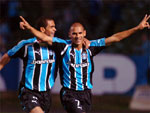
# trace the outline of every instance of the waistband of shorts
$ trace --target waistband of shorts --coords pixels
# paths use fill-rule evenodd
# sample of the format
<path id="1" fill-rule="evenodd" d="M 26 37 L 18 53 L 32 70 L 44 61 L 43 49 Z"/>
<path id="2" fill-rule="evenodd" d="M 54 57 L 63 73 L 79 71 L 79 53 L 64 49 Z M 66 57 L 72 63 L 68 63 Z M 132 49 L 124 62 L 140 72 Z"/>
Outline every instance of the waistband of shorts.
<path id="1" fill-rule="evenodd" d="M 91 91 L 91 89 L 79 90 L 75 90 L 64 87 L 61 88 L 68 91 L 70 91 L 80 93 L 87 92 Z"/>
<path id="2" fill-rule="evenodd" d="M 23 87 L 20 89 L 24 88 L 24 89 L 29 91 L 32 92 L 40 93 L 51 92 L 51 89 L 49 89 L 45 91 L 32 90 L 28 88 L 24 87 Z"/>

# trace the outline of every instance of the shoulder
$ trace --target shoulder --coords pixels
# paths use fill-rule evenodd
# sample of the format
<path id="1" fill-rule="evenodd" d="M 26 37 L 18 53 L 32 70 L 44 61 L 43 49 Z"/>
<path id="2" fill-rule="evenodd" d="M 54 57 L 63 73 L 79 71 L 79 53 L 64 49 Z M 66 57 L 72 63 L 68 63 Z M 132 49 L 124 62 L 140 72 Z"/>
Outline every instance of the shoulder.
<path id="1" fill-rule="evenodd" d="M 105 38 L 106 37 L 95 40 L 92 40 L 90 44 L 90 46 L 105 46 Z"/>
<path id="2" fill-rule="evenodd" d="M 25 48 L 26 45 L 34 43 L 36 40 L 35 36 L 34 38 L 31 38 L 26 40 L 22 40 L 18 42 L 18 44 L 13 47 L 7 52 L 9 56 L 11 56 L 18 52 L 19 51 L 23 48 Z"/>
<path id="3" fill-rule="evenodd" d="M 53 43 L 56 42 L 60 43 L 71 44 L 71 41 L 69 40 L 65 40 L 61 38 L 55 37 L 53 37 Z"/>
<path id="4" fill-rule="evenodd" d="M 23 45 L 21 46 L 31 43 L 33 43 L 37 40 L 35 36 L 34 38 L 26 39 L 28 40 L 23 40 L 19 41 L 17 45 Z"/>

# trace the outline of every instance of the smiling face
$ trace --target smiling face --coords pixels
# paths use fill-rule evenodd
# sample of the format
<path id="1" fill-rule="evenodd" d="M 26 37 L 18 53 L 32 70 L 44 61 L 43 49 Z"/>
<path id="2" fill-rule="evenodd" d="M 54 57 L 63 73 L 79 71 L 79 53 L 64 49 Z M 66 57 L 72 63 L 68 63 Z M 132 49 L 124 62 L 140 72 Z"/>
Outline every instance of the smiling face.
<path id="1" fill-rule="evenodd" d="M 73 44 L 77 46 L 82 46 L 82 44 L 83 40 L 86 35 L 86 31 L 85 31 L 83 26 L 79 23 L 74 23 L 71 27 L 69 33 L 69 37 L 71 38 L 72 44 Z"/>
<path id="2" fill-rule="evenodd" d="M 44 33 L 49 36 L 54 37 L 56 31 L 55 24 L 54 20 L 47 20 L 47 26 L 43 29 L 45 29 Z"/>

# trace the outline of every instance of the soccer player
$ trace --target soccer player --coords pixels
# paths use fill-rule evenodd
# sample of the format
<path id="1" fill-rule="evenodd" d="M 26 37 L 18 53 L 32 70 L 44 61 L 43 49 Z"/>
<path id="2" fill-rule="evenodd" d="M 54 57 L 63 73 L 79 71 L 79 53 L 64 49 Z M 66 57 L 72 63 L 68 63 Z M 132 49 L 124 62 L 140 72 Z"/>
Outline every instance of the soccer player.
<path id="1" fill-rule="evenodd" d="M 19 94 L 19 98 L 21 102 L 24 111 L 28 113 L 48 113 L 50 109 L 51 103 L 51 88 L 53 87 L 55 80 L 57 69 L 57 62 L 56 55 L 52 47 L 47 44 L 42 42 L 42 40 L 36 39 L 36 37 L 27 40 L 23 40 L 20 42 L 6 53 L 4 54 L 0 60 L 0 70 L 13 58 L 20 58 L 23 60 L 24 68 L 21 82 L 20 83 Z M 55 31 L 56 31 L 55 24 L 54 20 L 45 17 L 41 17 L 38 21 L 37 24 L 37 28 L 43 33 L 48 36 L 53 37 L 54 37 Z M 67 43 L 67 41 L 56 38 L 56 40 L 62 42 Z"/>
<path id="2" fill-rule="evenodd" d="M 93 86 L 92 83 L 92 75 L 94 70 L 93 63 L 93 57 L 103 49 L 104 47 L 109 45 L 115 42 L 118 42 L 128 37 L 139 30 L 141 30 L 145 28 L 150 28 L 150 26 L 148 22 L 147 22 L 150 17 L 150 16 L 146 15 L 143 19 L 140 23 L 140 24 L 133 28 L 115 34 L 111 36 L 106 38 L 102 38 L 95 41 L 92 41 L 88 49 L 86 49 L 83 45 L 83 39 L 86 35 L 86 31 L 83 26 L 83 25 L 79 23 L 75 23 L 70 27 L 69 36 L 71 38 L 72 44 L 69 44 L 59 43 L 55 41 L 55 38 L 49 37 L 48 39 L 48 36 L 38 31 L 31 26 L 29 24 L 23 17 L 19 17 L 22 19 L 22 23 L 21 21 L 20 24 L 21 29 L 27 29 L 40 39 L 43 41 L 48 43 L 48 44 L 53 46 L 57 51 L 56 50 L 56 55 L 58 55 L 60 64 L 59 63 L 60 69 L 60 75 L 62 87 L 60 94 L 61 101 L 67 113 L 86 113 L 90 111 L 91 105 L 91 90 Z"/>
<path id="3" fill-rule="evenodd" d="M 54 53 L 54 48 L 45 43 L 43 43 L 43 41 L 38 39 L 38 41 L 35 37 L 30 39 L 21 41 L 15 46 L 6 53 L 4 54 L 0 60 L 0 70 L 2 70 L 5 65 L 13 58 L 20 58 L 22 59 L 24 64 L 24 68 L 21 83 L 20 81 L 19 96 L 24 111 L 28 113 L 48 113 L 51 105 L 51 91 L 50 91 L 54 84 L 58 67 L 58 61 L 56 58 L 55 51 Z M 41 17 L 37 22 L 37 26 L 38 30 L 39 30 L 46 35 L 54 38 L 56 42 L 71 43 L 71 41 L 69 40 L 63 40 L 54 36 L 56 30 L 55 25 L 55 23 L 53 19 L 45 17 Z M 89 42 L 88 40 L 84 38 L 84 45 L 88 47 Z"/>

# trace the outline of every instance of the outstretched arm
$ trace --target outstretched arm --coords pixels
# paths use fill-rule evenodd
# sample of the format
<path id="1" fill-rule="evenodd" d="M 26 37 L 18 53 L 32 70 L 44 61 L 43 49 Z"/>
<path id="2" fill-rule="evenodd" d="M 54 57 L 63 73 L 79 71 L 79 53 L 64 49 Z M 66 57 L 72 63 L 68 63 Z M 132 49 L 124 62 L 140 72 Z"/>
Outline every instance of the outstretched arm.
<path id="1" fill-rule="evenodd" d="M 11 58 L 7 55 L 9 54 L 5 53 L 0 60 L 0 72 L 6 64 L 9 63 L 9 62 Z"/>
<path id="2" fill-rule="evenodd" d="M 148 20 L 150 17 L 150 15 L 148 15 L 146 14 L 145 16 L 138 26 L 135 27 L 128 30 L 123 31 L 115 34 L 107 38 L 106 37 L 105 44 L 108 45 L 109 45 L 115 42 L 119 42 L 119 41 L 128 37 L 134 33 L 139 30 L 143 30 L 145 28 L 150 28 L 150 26 L 148 22 Z"/>
<path id="3" fill-rule="evenodd" d="M 35 36 L 39 39 L 43 41 L 44 42 L 49 43 L 47 44 L 52 45 L 52 41 L 53 37 L 51 37 L 39 31 L 34 28 L 21 16 L 20 17 L 22 21 L 20 23 L 20 28 L 24 30 L 27 29 L 28 30 Z"/>

